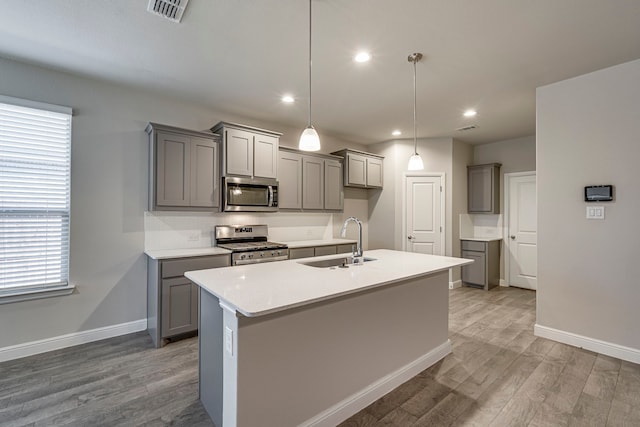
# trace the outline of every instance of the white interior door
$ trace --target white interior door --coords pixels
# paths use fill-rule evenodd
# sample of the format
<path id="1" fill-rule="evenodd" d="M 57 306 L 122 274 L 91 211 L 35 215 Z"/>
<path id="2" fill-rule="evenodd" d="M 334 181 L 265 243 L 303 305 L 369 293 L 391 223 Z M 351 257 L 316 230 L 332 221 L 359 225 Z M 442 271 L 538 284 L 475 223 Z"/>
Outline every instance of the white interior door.
<path id="1" fill-rule="evenodd" d="M 524 288 L 537 289 L 537 217 L 536 194 L 536 174 L 532 174 L 512 176 L 509 177 L 509 211 L 508 220 L 509 272 L 509 285 Z"/>
<path id="2" fill-rule="evenodd" d="M 407 251 L 414 252 L 439 255 L 443 255 L 442 234 L 442 202 L 441 198 L 442 180 L 440 176 L 406 176 L 406 231 L 405 235 Z"/>

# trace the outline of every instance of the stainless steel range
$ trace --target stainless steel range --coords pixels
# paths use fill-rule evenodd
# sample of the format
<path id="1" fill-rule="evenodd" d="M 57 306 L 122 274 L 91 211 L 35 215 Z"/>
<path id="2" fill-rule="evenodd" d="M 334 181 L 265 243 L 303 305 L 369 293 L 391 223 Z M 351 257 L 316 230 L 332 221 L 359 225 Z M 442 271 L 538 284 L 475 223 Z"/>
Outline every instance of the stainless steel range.
<path id="1" fill-rule="evenodd" d="M 270 242 L 267 240 L 268 234 L 268 229 L 267 225 L 223 225 L 215 227 L 215 245 L 221 248 L 227 249 L 232 251 L 232 265 L 241 265 L 265 262 L 286 260 L 290 257 L 288 247 L 284 244 Z"/>

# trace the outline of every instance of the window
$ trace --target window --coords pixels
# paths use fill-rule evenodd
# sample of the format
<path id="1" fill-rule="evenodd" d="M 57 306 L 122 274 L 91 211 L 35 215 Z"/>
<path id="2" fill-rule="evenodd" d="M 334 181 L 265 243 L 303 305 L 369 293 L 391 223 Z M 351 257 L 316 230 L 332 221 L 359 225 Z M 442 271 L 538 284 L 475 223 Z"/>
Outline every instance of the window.
<path id="1" fill-rule="evenodd" d="M 35 294 L 53 290 L 68 289 L 70 193 L 71 109 L 67 108 L 0 96 L 0 297 Z"/>

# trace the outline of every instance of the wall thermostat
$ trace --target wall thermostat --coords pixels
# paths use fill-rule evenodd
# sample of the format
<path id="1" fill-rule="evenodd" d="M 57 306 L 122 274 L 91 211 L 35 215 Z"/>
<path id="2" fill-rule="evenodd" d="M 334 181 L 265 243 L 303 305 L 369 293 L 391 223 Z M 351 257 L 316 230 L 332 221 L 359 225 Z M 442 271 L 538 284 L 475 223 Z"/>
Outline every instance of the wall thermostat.
<path id="1" fill-rule="evenodd" d="M 613 185 L 595 185 L 593 186 L 584 186 L 584 196 L 586 202 L 594 202 L 613 201 Z"/>

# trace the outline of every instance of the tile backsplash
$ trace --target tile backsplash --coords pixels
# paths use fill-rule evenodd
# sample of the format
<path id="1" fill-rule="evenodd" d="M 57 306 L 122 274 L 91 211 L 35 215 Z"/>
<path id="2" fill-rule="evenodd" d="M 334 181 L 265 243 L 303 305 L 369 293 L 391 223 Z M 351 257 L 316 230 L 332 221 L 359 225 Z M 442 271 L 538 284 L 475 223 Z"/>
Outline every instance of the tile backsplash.
<path id="1" fill-rule="evenodd" d="M 501 214 L 460 214 L 460 238 L 489 238 L 502 237 L 503 231 L 503 218 Z"/>
<path id="2" fill-rule="evenodd" d="M 152 212 L 146 211 L 144 216 L 145 236 L 145 250 L 176 249 L 208 247 L 212 246 L 211 233 L 216 225 L 223 224 L 267 224 L 269 228 L 269 239 L 275 241 L 288 241 L 329 239 L 333 237 L 334 221 L 341 224 L 342 214 L 320 213 L 289 213 L 285 212 L 271 213 L 245 213 L 231 214 L 227 213 L 209 214 L 189 212 Z"/>

